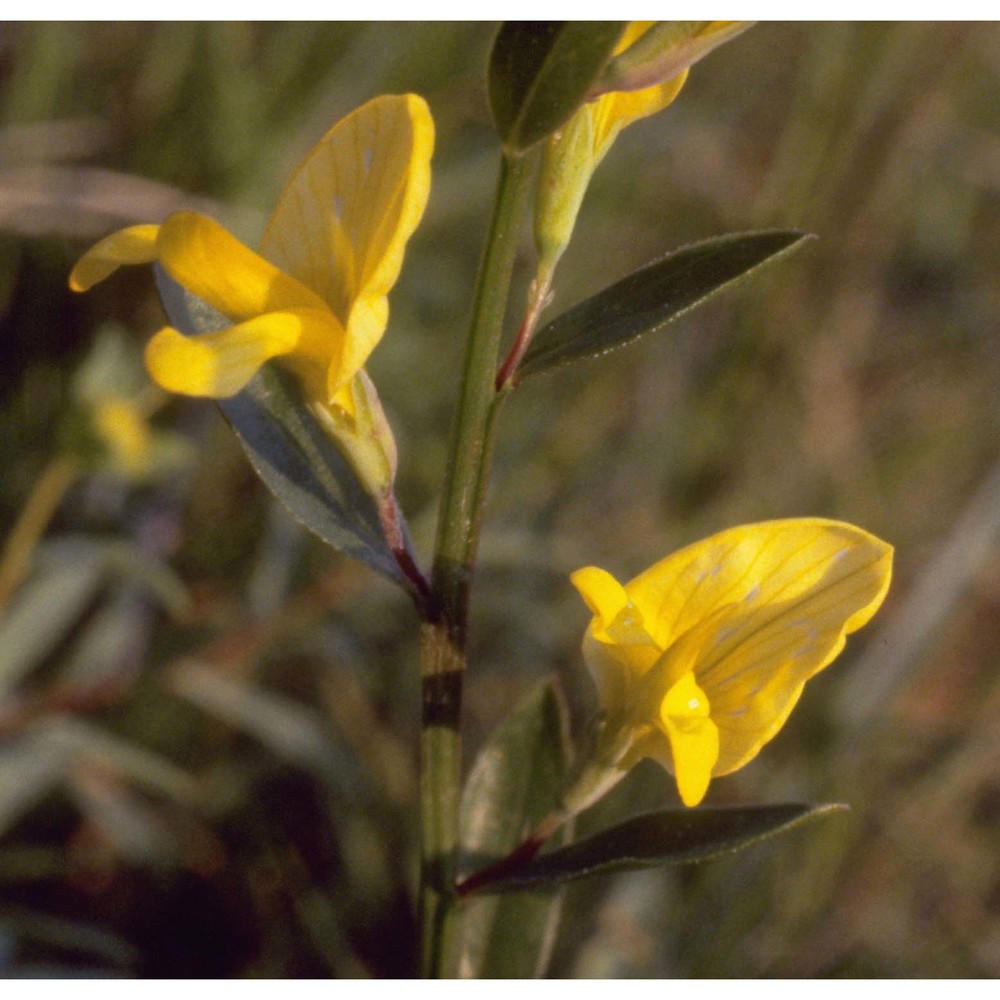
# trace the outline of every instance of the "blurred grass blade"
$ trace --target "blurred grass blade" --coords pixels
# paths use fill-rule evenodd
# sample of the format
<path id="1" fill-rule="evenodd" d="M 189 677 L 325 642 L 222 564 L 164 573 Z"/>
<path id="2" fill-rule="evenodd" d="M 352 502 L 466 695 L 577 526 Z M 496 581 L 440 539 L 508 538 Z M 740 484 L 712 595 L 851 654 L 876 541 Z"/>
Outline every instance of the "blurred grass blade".
<path id="1" fill-rule="evenodd" d="M 152 615 L 145 601 L 131 589 L 119 586 L 110 593 L 108 599 L 90 617 L 60 670 L 60 681 L 67 684 L 93 686 L 116 679 L 123 680 L 139 670 L 148 638 Z"/>
<path id="2" fill-rule="evenodd" d="M 518 370 L 517 380 L 583 358 L 599 356 L 658 330 L 762 266 L 786 254 L 811 237 L 799 231 L 776 230 L 727 235 L 702 241 L 679 249 L 646 266 L 552 320 L 537 333 Z"/>
<path id="3" fill-rule="evenodd" d="M 732 852 L 819 818 L 848 809 L 845 805 L 833 804 L 814 806 L 799 804 L 782 804 L 766 806 L 727 808 L 676 809 L 641 815 L 572 845 L 545 853 L 516 871 L 483 887 L 482 892 L 504 892 L 535 889 L 589 876 L 701 861 Z"/>
<path id="4" fill-rule="evenodd" d="M 166 868 L 176 864 L 182 852 L 177 835 L 161 812 L 114 775 L 99 767 L 76 767 L 68 771 L 68 790 L 80 812 L 102 835 L 117 857 L 130 863 Z"/>
<path id="5" fill-rule="evenodd" d="M 81 533 L 67 533 L 46 538 L 37 549 L 36 560 L 39 571 L 46 571 L 51 567 L 93 565 L 105 575 L 153 598 L 166 610 L 176 616 L 191 610 L 190 597 L 183 581 L 163 559 L 132 542 L 123 539 L 96 537 Z"/>
<path id="6" fill-rule="evenodd" d="M 169 677 L 170 689 L 216 717 L 254 737 L 283 759 L 341 784 L 346 792 L 354 791 L 352 763 L 328 737 L 320 714 L 313 709 L 290 699 L 228 676 L 209 666 L 188 659 L 174 668 Z"/>
<path id="7" fill-rule="evenodd" d="M 135 947 L 124 938 L 99 928 L 91 921 L 66 919 L 37 910 L 33 910 L 10 903 L 4 907 L 3 926 L 17 939 L 35 944 L 44 943 L 54 946 L 59 954 L 78 954 L 131 969 L 140 959 Z M 72 965 L 30 964 L 31 948 L 22 949 L 28 961 L 18 965 L 18 973 L 24 977 L 36 973 L 40 977 L 75 979 L 90 975 L 103 977 L 107 971 L 99 967 L 83 967 Z M 110 976 L 116 974 L 112 971 L 106 973 Z"/>
<path id="8" fill-rule="evenodd" d="M 168 564 L 158 557 L 142 550 L 136 545 L 120 540 L 95 543 L 109 572 L 126 582 L 137 586 L 154 598 L 172 615 L 179 617 L 191 610 L 191 598 L 183 581 Z"/>
<path id="9" fill-rule="evenodd" d="M 609 59 L 625 28 L 624 22 L 505 22 L 500 28 L 490 55 L 488 74 L 489 101 L 495 125 L 503 146 L 511 154 L 519 154 L 559 129 L 582 103 Z"/>
<path id="10" fill-rule="evenodd" d="M 63 753 L 45 738 L 44 734 L 32 733 L 24 738 L 11 743 L 0 750 L 0 835 L 4 834 L 21 819 L 22 815 L 42 799 L 57 782 L 61 781 L 65 767 Z"/>
<path id="11" fill-rule="evenodd" d="M 64 767 L 68 770 L 82 763 L 90 763 L 107 768 L 125 777 L 133 784 L 187 806 L 199 807 L 204 804 L 203 789 L 198 779 L 159 753 L 144 748 L 136 743 L 108 732 L 81 719 L 65 716 L 46 723 L 38 729 L 39 735 L 63 754 Z"/>
<path id="12" fill-rule="evenodd" d="M 509 853 L 554 806 L 566 780 L 570 760 L 564 704 L 553 680 L 533 691 L 497 729 L 477 757 L 465 787 L 462 804 L 462 840 L 465 867 L 470 871 Z M 459 952 L 448 965 L 463 977 L 520 978 L 541 975 L 549 957 L 560 901 L 552 892 L 496 898 L 472 898 L 464 904 Z"/>
<path id="13" fill-rule="evenodd" d="M 41 569 L 19 589 L 13 605 L 0 622 L 0 697 L 18 684 L 21 678 L 53 651 L 66 636 L 97 592 L 104 568 L 96 550 L 80 552 L 78 560 L 57 562 Z"/>
<path id="14" fill-rule="evenodd" d="M 302 523 L 332 547 L 354 557 L 376 571 L 405 586 L 406 581 L 384 537 L 376 504 L 360 483 L 353 470 L 304 405 L 292 379 L 274 364 L 265 365 L 244 390 L 232 398 L 217 401 L 222 411 L 237 434 L 255 470 L 270 489 Z M 162 301 L 172 324 L 184 334 L 211 332 L 228 324 L 224 317 L 179 286 L 157 264 L 155 272 Z"/>

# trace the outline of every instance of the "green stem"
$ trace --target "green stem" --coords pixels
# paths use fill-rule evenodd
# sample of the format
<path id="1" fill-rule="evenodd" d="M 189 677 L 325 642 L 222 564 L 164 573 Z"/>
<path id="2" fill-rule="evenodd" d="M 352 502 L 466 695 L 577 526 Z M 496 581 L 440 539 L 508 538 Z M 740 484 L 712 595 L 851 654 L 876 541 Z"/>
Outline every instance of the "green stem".
<path id="1" fill-rule="evenodd" d="M 456 849 L 458 845 L 461 777 L 461 708 L 462 682 L 467 656 L 468 613 L 482 506 L 489 465 L 495 373 L 521 219 L 529 187 L 530 166 L 523 157 L 502 163 L 493 213 L 479 273 L 442 498 L 428 617 L 421 634 L 421 664 L 423 691 L 423 723 L 421 749 L 422 864 L 421 875 L 422 970 L 425 976 L 438 977 L 450 974 L 445 965 L 446 942 L 455 894 Z"/>

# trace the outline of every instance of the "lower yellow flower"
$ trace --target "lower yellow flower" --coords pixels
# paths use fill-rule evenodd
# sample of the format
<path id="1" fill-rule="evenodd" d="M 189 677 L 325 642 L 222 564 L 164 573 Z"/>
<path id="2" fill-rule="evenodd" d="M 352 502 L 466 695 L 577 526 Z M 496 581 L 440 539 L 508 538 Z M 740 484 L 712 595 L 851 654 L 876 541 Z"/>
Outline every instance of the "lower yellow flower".
<path id="1" fill-rule="evenodd" d="M 598 797 L 641 757 L 652 757 L 674 773 L 684 805 L 696 806 L 705 795 L 711 778 L 732 772 L 748 763 L 782 727 L 808 680 L 825 667 L 844 649 L 846 636 L 866 624 L 881 605 L 890 583 L 893 550 L 889 545 L 852 525 L 820 518 L 773 521 L 729 529 L 672 554 L 623 586 L 596 566 L 579 570 L 570 577 L 595 616 L 584 638 L 583 653 L 598 685 L 604 722 L 587 778 L 566 802 L 575 812 Z"/>
<path id="2" fill-rule="evenodd" d="M 135 225 L 104 238 L 83 256 L 70 275 L 70 288 L 84 292 L 122 265 L 157 262 L 178 283 L 222 314 L 232 324 L 214 333 L 188 337 L 169 326 L 157 332 L 146 349 L 146 364 L 154 381 L 171 392 L 222 399 L 240 392 L 265 362 L 275 358 L 295 373 L 322 423 L 345 452 L 372 493 L 388 489 L 395 466 L 394 444 L 374 389 L 362 369 L 388 322 L 388 294 L 400 273 L 406 244 L 422 216 L 429 193 L 434 127 L 426 102 L 413 94 L 375 98 L 333 127 L 307 156 L 282 192 L 256 254 L 210 218 L 191 212 L 177 212 L 160 225 Z"/>

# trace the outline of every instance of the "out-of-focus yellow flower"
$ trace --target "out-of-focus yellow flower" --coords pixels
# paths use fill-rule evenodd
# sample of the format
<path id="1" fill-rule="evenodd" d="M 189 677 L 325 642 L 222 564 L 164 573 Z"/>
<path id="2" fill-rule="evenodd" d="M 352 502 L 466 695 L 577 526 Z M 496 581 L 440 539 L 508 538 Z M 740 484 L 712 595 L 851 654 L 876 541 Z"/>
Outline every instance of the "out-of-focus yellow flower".
<path id="1" fill-rule="evenodd" d="M 111 465 L 130 478 L 141 479 L 148 474 L 152 466 L 152 436 L 147 416 L 135 401 L 117 398 L 108 398 L 95 403 L 93 410 L 94 428 L 107 450 Z"/>
<path id="2" fill-rule="evenodd" d="M 700 803 L 712 778 L 732 772 L 748 763 L 782 727 L 807 682 L 842 652 L 846 636 L 866 624 L 881 605 L 891 581 L 892 547 L 853 525 L 822 519 L 795 519 L 766 522 L 726 530 L 674 553 L 622 586 L 608 572 L 591 566 L 577 571 L 570 577 L 594 615 L 584 638 L 583 654 L 597 682 L 604 719 L 587 777 L 566 803 L 575 812 L 597 798 L 643 756 L 657 760 L 675 775 L 681 798 L 688 807 Z"/>
<path id="3" fill-rule="evenodd" d="M 68 451 L 90 471 L 110 472 L 134 485 L 176 474 L 190 459 L 190 446 L 184 437 L 165 429 L 154 427 L 150 419 L 166 396 L 148 381 L 142 366 L 140 350 L 124 330 L 108 323 L 98 331 L 88 354 L 73 375 L 72 383 L 76 406 L 71 410 L 62 433 Z"/>
<path id="4" fill-rule="evenodd" d="M 158 262 L 175 281 L 223 314 L 233 325 L 212 333 L 188 337 L 166 326 L 146 346 L 146 364 L 155 382 L 172 392 L 221 399 L 239 393 L 267 360 L 277 359 L 299 377 L 314 411 L 374 493 L 388 488 L 395 470 L 395 448 L 377 396 L 362 368 L 385 331 L 388 319 L 388 294 L 400 273 L 406 244 L 421 218 L 429 194 L 434 128 L 427 104 L 417 95 L 376 97 L 334 126 L 309 154 L 283 190 L 256 254 L 213 220 L 193 212 L 177 212 L 160 225 L 135 225 L 104 238 L 83 256 L 70 275 L 70 288 L 84 292 L 122 265 Z"/>

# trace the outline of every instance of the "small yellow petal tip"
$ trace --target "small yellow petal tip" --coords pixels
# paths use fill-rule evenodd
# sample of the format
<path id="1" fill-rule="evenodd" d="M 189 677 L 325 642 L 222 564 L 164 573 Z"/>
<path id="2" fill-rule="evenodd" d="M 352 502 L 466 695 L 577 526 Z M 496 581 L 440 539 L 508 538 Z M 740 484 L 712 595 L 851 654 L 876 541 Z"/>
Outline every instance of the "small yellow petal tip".
<path id="1" fill-rule="evenodd" d="M 82 256 L 72 270 L 69 277 L 69 288 L 75 292 L 86 292 L 109 276 L 121 266 L 150 263 L 157 258 L 157 240 L 160 227 L 155 225 L 138 225 L 119 230 L 102 239 Z"/>

